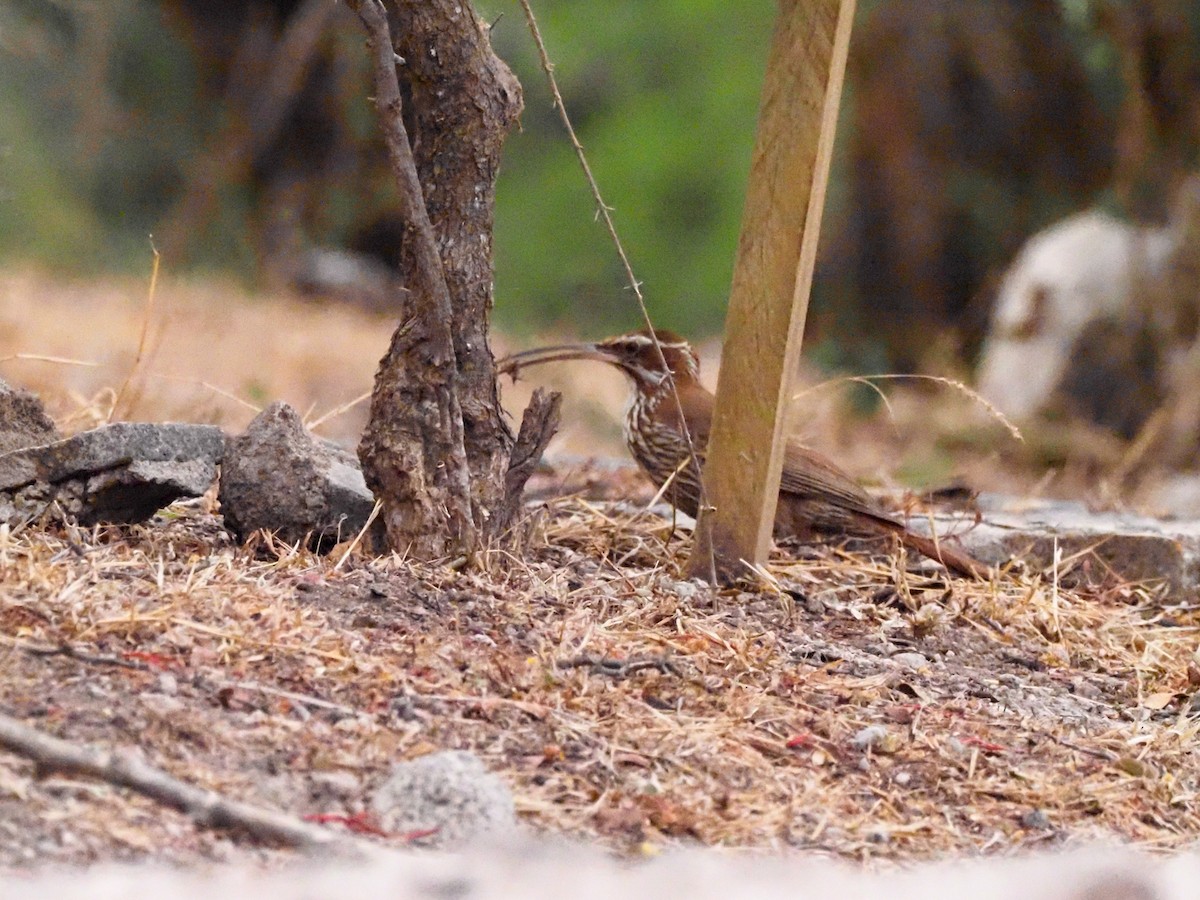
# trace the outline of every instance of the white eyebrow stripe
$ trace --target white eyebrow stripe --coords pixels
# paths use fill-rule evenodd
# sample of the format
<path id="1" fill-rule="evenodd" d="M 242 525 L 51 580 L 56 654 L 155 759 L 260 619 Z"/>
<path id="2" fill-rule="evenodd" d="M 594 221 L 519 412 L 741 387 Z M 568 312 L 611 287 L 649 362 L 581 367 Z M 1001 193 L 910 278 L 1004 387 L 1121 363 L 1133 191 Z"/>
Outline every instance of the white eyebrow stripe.
<path id="1" fill-rule="evenodd" d="M 647 349 L 653 349 L 655 345 L 654 339 L 647 335 L 641 334 L 630 334 L 603 343 L 614 350 L 622 350 L 634 353 Z M 692 352 L 690 344 L 685 340 L 672 341 L 659 338 L 658 345 L 665 351 L 676 351 L 688 355 Z"/>

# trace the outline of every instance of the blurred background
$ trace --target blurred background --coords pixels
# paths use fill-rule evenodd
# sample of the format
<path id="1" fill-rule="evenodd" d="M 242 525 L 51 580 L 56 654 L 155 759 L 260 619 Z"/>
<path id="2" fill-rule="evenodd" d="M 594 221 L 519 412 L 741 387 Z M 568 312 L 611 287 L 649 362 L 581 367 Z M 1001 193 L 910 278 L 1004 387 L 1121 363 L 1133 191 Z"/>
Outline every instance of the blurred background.
<path id="1" fill-rule="evenodd" d="M 1069 489 L 1134 497 L 1148 468 L 1160 474 L 1196 469 L 1200 411 L 1185 407 L 1200 382 L 1200 353 L 1193 352 L 1200 301 L 1200 193 L 1191 181 L 1200 145 L 1200 0 L 860 0 L 806 341 L 805 425 L 816 441 L 863 457 L 859 469 L 876 473 L 881 449 L 905 441 L 887 478 L 922 487 L 957 476 L 1039 491 L 1047 467 Z M 168 414 L 235 422 L 250 408 L 282 395 L 353 436 L 361 411 L 337 412 L 367 389 L 393 317 L 400 223 L 374 120 L 360 26 L 344 5 L 321 0 L 5 0 L 0 5 L 0 281 L 5 378 L 60 392 L 59 414 L 86 417 L 104 409 L 105 366 L 139 370 L 138 393 L 120 398 L 126 415 Z M 655 321 L 701 342 L 721 328 L 775 3 L 708 0 L 607 0 L 602 9 L 581 0 L 543 0 L 536 8 L 568 107 L 631 256 Z M 500 349 L 552 336 L 597 337 L 636 326 L 639 316 L 553 108 L 519 6 L 507 0 L 477 0 L 497 48 L 525 87 L 523 127 L 509 138 L 497 197 L 495 321 Z M 810 389 L 837 373 L 937 373 L 977 385 L 994 405 L 1029 425 L 1023 446 L 963 392 L 930 382 L 893 390 L 890 411 L 863 385 Z M 620 383 L 600 389 L 585 372 L 583 414 L 610 441 Z M 164 274 L 154 312 L 145 311 L 152 233 Z M 149 315 L 153 361 L 134 355 Z"/>

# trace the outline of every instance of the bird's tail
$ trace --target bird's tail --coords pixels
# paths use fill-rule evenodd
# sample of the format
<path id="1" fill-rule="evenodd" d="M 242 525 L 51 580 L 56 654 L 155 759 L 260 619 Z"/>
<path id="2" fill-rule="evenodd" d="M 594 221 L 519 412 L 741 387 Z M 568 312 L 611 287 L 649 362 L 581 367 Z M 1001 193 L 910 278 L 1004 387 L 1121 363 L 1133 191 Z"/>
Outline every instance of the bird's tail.
<path id="1" fill-rule="evenodd" d="M 980 580 L 988 580 L 992 574 L 990 568 L 976 560 L 966 553 L 949 546 L 945 543 L 920 535 L 901 527 L 896 533 L 905 546 L 929 558 L 939 562 L 949 570 L 961 576 Z"/>

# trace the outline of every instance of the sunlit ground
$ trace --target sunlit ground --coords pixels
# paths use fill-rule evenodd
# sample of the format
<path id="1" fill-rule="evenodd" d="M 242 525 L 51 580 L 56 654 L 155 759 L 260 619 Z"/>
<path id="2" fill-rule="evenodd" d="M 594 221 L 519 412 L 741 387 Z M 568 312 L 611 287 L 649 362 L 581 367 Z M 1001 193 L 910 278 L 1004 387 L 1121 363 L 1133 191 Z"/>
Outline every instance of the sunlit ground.
<path id="1" fill-rule="evenodd" d="M 320 304 L 281 294 L 253 294 L 231 281 L 180 279 L 163 270 L 151 298 L 149 270 L 144 279 L 69 280 L 26 268 L 0 269 L 0 377 L 38 393 L 64 430 L 76 431 L 109 419 L 182 421 L 218 424 L 230 431 L 240 431 L 260 408 L 280 398 L 294 405 L 321 434 L 353 447 L 368 415 L 365 398 L 393 327 L 392 320 L 342 305 Z M 895 489 L 935 487 L 960 480 L 977 489 L 1107 499 L 1102 469 L 1084 446 L 1074 447 L 1081 459 L 1054 460 L 1043 434 L 1024 446 L 967 394 L 945 385 L 887 382 L 889 401 L 869 413 L 855 412 L 850 393 L 862 386 L 806 369 L 798 386 L 793 430 L 865 482 Z M 622 376 L 593 363 L 576 362 L 526 371 L 519 383 L 502 382 L 504 402 L 515 420 L 534 386 L 545 385 L 564 391 L 563 425 L 550 453 L 623 457 L 619 423 L 627 398 Z M 719 344 L 700 341 L 705 381 L 715 387 Z M 493 337 L 497 356 L 519 348 L 501 333 Z M 555 333 L 540 340 L 557 342 L 574 337 Z"/>

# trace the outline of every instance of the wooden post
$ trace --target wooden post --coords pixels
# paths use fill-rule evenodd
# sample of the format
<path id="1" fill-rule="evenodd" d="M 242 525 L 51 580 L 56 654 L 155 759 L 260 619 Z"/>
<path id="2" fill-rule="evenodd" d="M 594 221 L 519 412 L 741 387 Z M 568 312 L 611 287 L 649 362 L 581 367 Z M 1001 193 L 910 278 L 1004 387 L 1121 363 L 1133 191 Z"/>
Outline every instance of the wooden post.
<path id="1" fill-rule="evenodd" d="M 745 563 L 762 564 L 769 550 L 782 468 L 788 393 L 798 365 L 856 0 L 781 0 L 767 68 L 725 330 L 725 341 L 704 475 L 706 507 L 701 510 L 688 574 L 724 582 L 745 572 Z"/>

